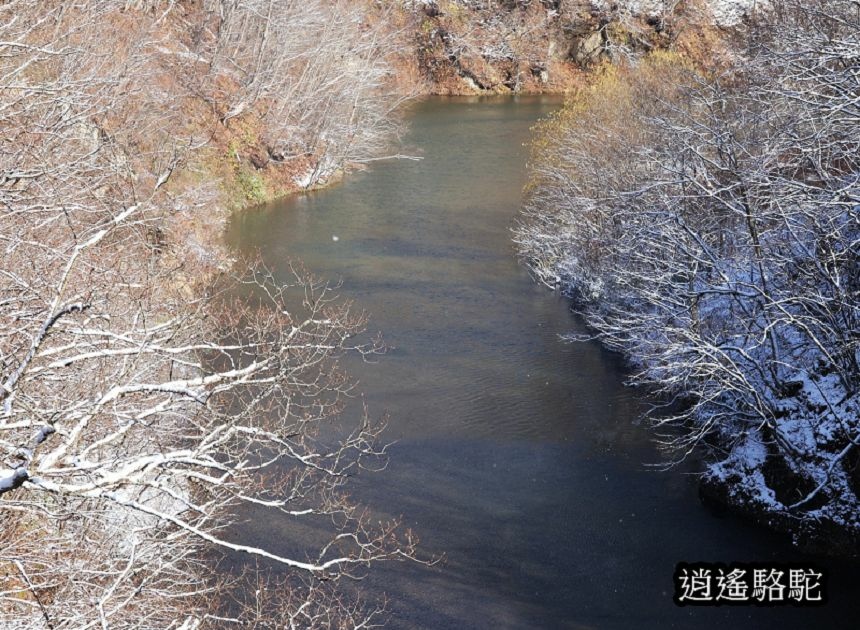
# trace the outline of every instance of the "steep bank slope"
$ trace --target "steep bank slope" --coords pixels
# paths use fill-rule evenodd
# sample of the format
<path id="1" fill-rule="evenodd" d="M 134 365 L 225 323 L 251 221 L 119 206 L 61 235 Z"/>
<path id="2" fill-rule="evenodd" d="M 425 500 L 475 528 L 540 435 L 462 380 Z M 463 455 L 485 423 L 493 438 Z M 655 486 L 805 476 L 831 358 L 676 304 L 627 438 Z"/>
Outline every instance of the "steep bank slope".
<path id="1" fill-rule="evenodd" d="M 564 0 L 521 1 L 513 0 L 405 0 L 401 4 L 414 49 L 408 60 L 426 83 L 424 89 L 441 94 L 469 94 L 487 92 L 564 92 L 583 84 L 590 67 L 605 61 L 614 62 L 635 57 L 654 49 L 675 48 L 701 58 L 707 57 L 723 31 L 732 31 L 749 20 L 758 3 L 753 0 L 704 0 L 680 3 L 666 0 L 606 2 L 599 0 L 578 1 Z"/>

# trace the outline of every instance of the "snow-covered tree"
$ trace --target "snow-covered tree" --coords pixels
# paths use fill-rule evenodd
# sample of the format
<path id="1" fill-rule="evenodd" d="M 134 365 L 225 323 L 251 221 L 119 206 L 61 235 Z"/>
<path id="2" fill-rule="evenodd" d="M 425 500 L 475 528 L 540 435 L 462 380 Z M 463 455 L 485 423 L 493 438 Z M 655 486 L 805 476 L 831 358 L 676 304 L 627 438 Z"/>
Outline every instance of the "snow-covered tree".
<path id="1" fill-rule="evenodd" d="M 860 298 L 858 292 L 860 233 L 860 82 L 860 16 L 855 5 L 824 0 L 814 3 L 779 2 L 752 36 L 749 50 L 723 72 L 705 76 L 672 54 L 658 54 L 628 70 L 612 71 L 549 126 L 537 146 L 534 182 L 517 239 L 537 277 L 572 292 L 599 338 L 628 355 L 636 371 L 634 380 L 655 385 L 671 404 L 653 415 L 666 443 L 686 453 L 699 444 L 710 444 L 706 482 L 734 504 L 742 505 L 801 536 L 808 532 L 856 545 L 860 531 L 860 486 L 857 471 L 860 441 Z"/>
<path id="2" fill-rule="evenodd" d="M 185 15 L 177 3 L 86 2 L 8 2 L 0 6 L 0 379 L 0 626 L 7 628 L 191 628 L 243 624 L 247 627 L 358 627 L 379 615 L 377 603 L 364 605 L 339 586 L 341 577 L 359 575 L 375 560 L 410 556 L 413 542 L 392 524 L 369 523 L 368 516 L 349 502 L 343 485 L 360 467 L 381 465 L 386 452 L 376 440 L 383 425 L 364 416 L 351 428 L 325 422 L 338 416 L 351 386 L 336 364 L 340 354 L 378 352 L 375 339 L 360 340 L 364 319 L 334 297 L 330 286 L 298 270 L 289 278 L 275 278 L 259 267 L 223 274 L 188 250 L 176 226 L 184 214 L 212 208 L 212 183 L 175 182 L 187 159 L 206 138 L 186 117 L 194 95 L 179 80 L 199 66 L 179 36 Z M 297 532 L 291 556 L 249 539 L 241 525 L 247 511 L 263 508 L 277 512 Z M 244 574 L 215 571 L 218 556 L 241 553 L 261 563 Z"/>

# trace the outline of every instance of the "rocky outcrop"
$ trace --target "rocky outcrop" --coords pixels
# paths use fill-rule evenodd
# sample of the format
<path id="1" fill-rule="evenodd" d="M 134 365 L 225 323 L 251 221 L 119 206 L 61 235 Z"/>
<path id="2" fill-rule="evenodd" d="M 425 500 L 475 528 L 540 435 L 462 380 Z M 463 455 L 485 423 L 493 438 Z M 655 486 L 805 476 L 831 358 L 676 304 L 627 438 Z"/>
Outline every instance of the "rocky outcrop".
<path id="1" fill-rule="evenodd" d="M 448 93 L 565 91 L 581 82 L 583 70 L 605 60 L 615 61 L 636 56 L 656 48 L 671 48 L 682 38 L 703 38 L 703 30 L 737 28 L 764 4 L 759 0 L 704 0 L 681 3 L 664 0 L 630 0 L 619 2 L 596 0 L 584 3 L 562 0 L 473 2 L 469 0 L 422 0 L 405 3 L 414 21 L 417 66 L 433 92 Z M 705 49 L 706 45 L 690 47 Z"/>

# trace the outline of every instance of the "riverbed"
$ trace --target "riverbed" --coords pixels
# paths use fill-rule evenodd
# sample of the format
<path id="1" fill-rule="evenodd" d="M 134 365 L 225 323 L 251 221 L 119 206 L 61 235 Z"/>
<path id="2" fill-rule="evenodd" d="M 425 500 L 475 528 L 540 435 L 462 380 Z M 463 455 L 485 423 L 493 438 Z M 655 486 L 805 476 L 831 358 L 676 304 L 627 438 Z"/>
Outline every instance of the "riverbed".
<path id="1" fill-rule="evenodd" d="M 413 107 L 402 151 L 422 159 L 381 162 L 329 189 L 298 196 L 235 216 L 227 233 L 228 244 L 242 252 L 258 251 L 272 269 L 287 276 L 289 260 L 300 260 L 311 273 L 343 282 L 341 293 L 370 314 L 370 329 L 381 331 L 390 350 L 374 362 L 346 361 L 372 414 L 390 413 L 387 439 L 395 441 L 387 470 L 357 478 L 353 494 L 383 516 L 401 516 L 420 538 L 422 554 L 446 556 L 436 567 L 397 562 L 381 567 L 364 583 L 365 592 L 389 597 L 392 628 L 766 628 L 856 628 L 857 569 L 813 558 L 831 571 L 828 606 L 818 609 L 736 607 L 681 609 L 672 604 L 672 574 L 677 561 L 807 561 L 784 540 L 741 521 L 712 513 L 699 502 L 693 466 L 664 471 L 653 466 L 663 461 L 647 428 L 636 423 L 645 405 L 642 394 L 624 386 L 625 366 L 595 343 L 562 341 L 561 334 L 584 331 L 565 299 L 535 284 L 517 261 L 510 233 L 525 182 L 530 126 L 559 106 L 557 97 L 427 99 Z M 256 526 L 256 536 L 287 537 L 275 520 Z"/>

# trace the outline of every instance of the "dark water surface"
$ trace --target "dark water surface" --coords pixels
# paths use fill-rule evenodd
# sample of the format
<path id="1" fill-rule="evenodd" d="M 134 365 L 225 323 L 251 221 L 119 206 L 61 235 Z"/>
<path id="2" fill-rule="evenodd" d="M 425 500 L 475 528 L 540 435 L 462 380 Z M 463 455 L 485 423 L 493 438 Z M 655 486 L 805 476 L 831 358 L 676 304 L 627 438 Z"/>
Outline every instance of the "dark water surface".
<path id="1" fill-rule="evenodd" d="M 556 99 L 430 99 L 415 107 L 405 148 L 424 160 L 378 163 L 371 171 L 349 177 L 344 184 L 236 216 L 227 237 L 238 250 L 260 249 L 265 262 L 286 275 L 287 260 L 300 259 L 312 273 L 343 281 L 342 293 L 371 314 L 370 329 L 382 331 L 392 350 L 375 364 L 349 363 L 372 412 L 392 414 L 388 439 L 397 439 L 387 471 L 359 478 L 354 493 L 384 514 L 399 516 L 419 535 L 424 554 L 445 553 L 447 561 L 433 568 L 397 563 L 384 566 L 364 585 L 369 592 L 386 592 L 395 613 L 390 628 L 860 628 L 860 588 L 856 568 L 831 564 L 830 603 L 822 609 L 758 608 L 678 609 L 672 602 L 672 574 L 677 561 L 756 561 L 801 559 L 785 542 L 734 519 L 717 517 L 699 503 L 694 479 L 683 471 L 658 472 L 646 466 L 659 460 L 647 431 L 634 423 L 641 406 L 637 393 L 623 387 L 624 372 L 617 359 L 594 344 L 561 342 L 559 334 L 582 329 L 564 300 L 535 285 L 516 261 L 509 230 L 520 203 L 531 124 L 558 106 Z M 273 522 L 256 523 L 255 532 L 274 541 L 291 535 Z"/>

